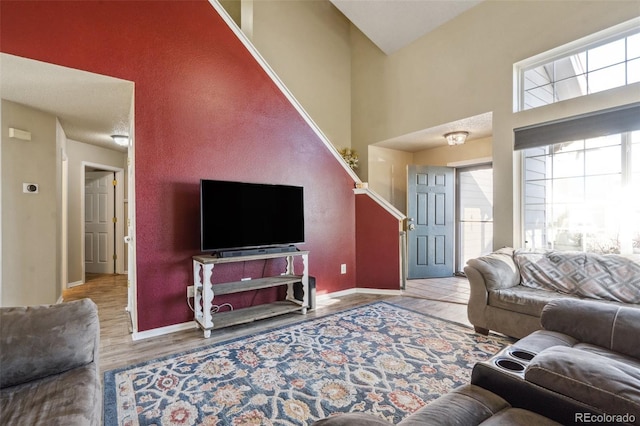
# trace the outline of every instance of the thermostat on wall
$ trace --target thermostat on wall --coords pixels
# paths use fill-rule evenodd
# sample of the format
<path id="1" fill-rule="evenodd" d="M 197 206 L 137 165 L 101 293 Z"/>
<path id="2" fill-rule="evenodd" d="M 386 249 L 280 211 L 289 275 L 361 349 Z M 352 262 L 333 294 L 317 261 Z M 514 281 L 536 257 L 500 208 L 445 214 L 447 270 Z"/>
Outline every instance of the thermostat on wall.
<path id="1" fill-rule="evenodd" d="M 39 185 L 34 183 L 23 183 L 23 193 L 27 193 L 34 194 L 39 192 Z"/>

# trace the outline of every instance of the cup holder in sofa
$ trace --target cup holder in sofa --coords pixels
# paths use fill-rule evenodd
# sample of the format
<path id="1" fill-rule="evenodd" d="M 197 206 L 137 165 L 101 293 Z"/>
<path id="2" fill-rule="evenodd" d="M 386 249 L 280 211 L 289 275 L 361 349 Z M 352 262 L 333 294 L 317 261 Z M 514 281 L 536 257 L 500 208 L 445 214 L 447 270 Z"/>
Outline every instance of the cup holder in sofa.
<path id="1" fill-rule="evenodd" d="M 518 361 L 506 358 L 499 358 L 493 361 L 500 368 L 511 372 L 518 373 L 525 371 L 525 365 Z"/>
<path id="2" fill-rule="evenodd" d="M 536 355 L 535 353 L 520 349 L 513 349 L 508 352 L 510 356 L 519 360 L 521 360 L 527 362 L 531 361 L 535 356 Z"/>

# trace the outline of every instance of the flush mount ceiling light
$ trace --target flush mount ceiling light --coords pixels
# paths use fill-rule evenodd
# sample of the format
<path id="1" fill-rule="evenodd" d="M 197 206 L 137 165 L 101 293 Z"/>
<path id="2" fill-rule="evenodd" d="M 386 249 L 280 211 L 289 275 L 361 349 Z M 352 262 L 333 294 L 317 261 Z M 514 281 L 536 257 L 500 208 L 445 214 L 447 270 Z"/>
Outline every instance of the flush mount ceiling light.
<path id="1" fill-rule="evenodd" d="M 444 136 L 447 141 L 448 145 L 460 145 L 465 143 L 466 139 L 469 134 L 469 132 L 463 131 L 458 131 L 454 132 L 451 132 L 444 135 Z"/>
<path id="2" fill-rule="evenodd" d="M 126 147 L 129 143 L 129 137 L 125 135 L 111 135 L 112 138 L 117 145 Z"/>

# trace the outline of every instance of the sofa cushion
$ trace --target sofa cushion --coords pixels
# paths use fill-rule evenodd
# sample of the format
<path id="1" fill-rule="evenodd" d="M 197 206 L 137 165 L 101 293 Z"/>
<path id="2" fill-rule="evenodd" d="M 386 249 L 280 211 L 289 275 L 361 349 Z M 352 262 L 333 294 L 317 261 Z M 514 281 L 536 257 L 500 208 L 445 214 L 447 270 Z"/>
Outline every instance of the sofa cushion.
<path id="1" fill-rule="evenodd" d="M 544 250 L 533 251 L 521 249 L 514 252 L 514 260 L 520 271 L 522 285 L 533 288 L 544 289 L 588 298 L 606 300 L 635 304 L 640 303 L 640 260 L 636 257 L 630 257 L 611 254 L 605 255 L 591 253 Z"/>
<path id="2" fill-rule="evenodd" d="M 582 402 L 608 414 L 615 415 L 631 414 L 640 419 L 640 370 L 631 365 L 590 352 L 575 348 L 561 347 L 551 347 L 541 352 L 530 362 L 525 371 L 525 380 L 545 388 Z"/>
<path id="3" fill-rule="evenodd" d="M 0 411 L 3 425 L 26 425 L 67 426 L 76 425 L 81 426 L 101 424 L 102 395 L 99 375 L 95 363 L 57 375 L 0 390 Z"/>
<path id="4" fill-rule="evenodd" d="M 640 359 L 640 346 L 637 341 L 640 334 L 640 309 L 627 306 L 622 306 L 614 302 L 594 301 L 563 298 L 548 303 L 544 308 L 541 318 L 541 323 L 545 330 L 555 331 L 569 335 L 584 343 L 589 343 L 599 346 Z"/>
<path id="5" fill-rule="evenodd" d="M 553 346 L 557 346 L 572 347 L 578 343 L 577 339 L 562 333 L 545 330 L 538 330 L 513 343 L 513 349 L 519 349 L 536 354 L 540 353 L 544 350 Z"/>
<path id="6" fill-rule="evenodd" d="M 515 286 L 515 287 L 489 291 L 488 305 L 507 310 L 537 317 L 540 317 L 542 311 L 546 304 L 555 299 L 574 296 L 562 295 L 551 291 L 527 287 L 520 285 Z"/>
<path id="7" fill-rule="evenodd" d="M 615 361 L 622 362 L 636 368 L 640 371 L 640 359 L 633 357 L 604 348 L 600 346 L 595 345 L 586 343 L 576 343 L 573 347 L 580 350 L 602 356 Z"/>

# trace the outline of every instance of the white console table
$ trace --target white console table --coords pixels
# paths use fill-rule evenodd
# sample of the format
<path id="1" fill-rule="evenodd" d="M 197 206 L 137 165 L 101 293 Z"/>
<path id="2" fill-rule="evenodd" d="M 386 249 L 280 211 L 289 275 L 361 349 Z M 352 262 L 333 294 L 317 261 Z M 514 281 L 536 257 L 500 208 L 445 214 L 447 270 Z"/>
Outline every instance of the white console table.
<path id="1" fill-rule="evenodd" d="M 309 306 L 308 251 L 295 251 L 297 252 L 274 253 L 255 255 L 219 258 L 207 255 L 193 256 L 194 298 L 194 320 L 204 332 L 204 337 L 209 339 L 212 329 L 250 322 L 291 312 L 300 311 L 305 315 Z M 286 258 L 286 269 L 283 275 L 272 276 L 242 281 L 229 282 L 212 285 L 211 280 L 213 273 L 214 266 L 220 264 L 270 259 Z M 212 313 L 213 300 L 215 296 L 287 285 L 286 300 L 229 311 Z M 303 268 L 302 274 L 296 275 L 294 269 L 294 259 L 298 256 L 302 258 Z M 294 294 L 294 286 L 297 282 L 302 284 L 302 299 L 295 299 Z"/>

